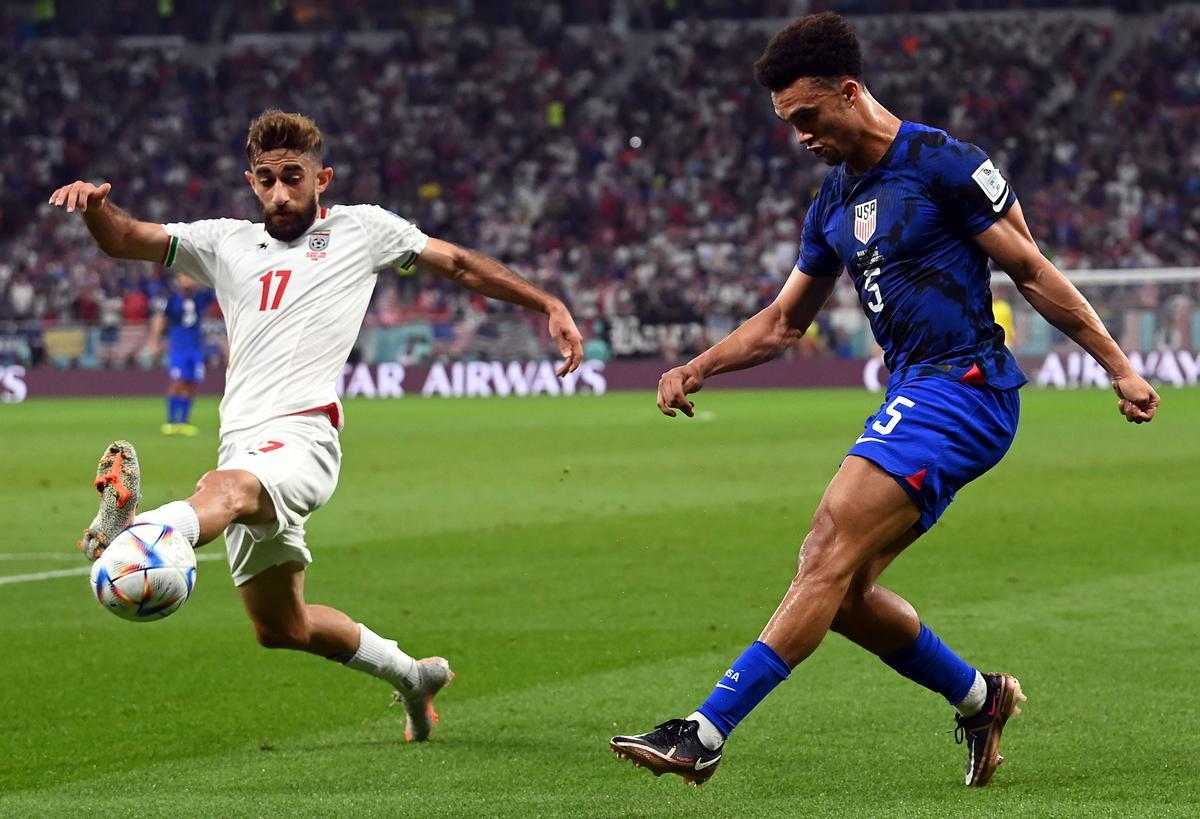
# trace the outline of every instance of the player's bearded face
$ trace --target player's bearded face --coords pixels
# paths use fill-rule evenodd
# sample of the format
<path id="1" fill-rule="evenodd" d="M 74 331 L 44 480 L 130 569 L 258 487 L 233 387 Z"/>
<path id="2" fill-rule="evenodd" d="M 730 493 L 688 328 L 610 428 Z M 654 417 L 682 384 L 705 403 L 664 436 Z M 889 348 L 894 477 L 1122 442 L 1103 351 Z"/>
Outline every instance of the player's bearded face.
<path id="1" fill-rule="evenodd" d="M 290 242 L 300 237 L 314 222 L 317 212 L 317 201 L 315 188 L 304 202 L 298 202 L 294 199 L 283 203 L 277 203 L 269 199 L 263 203 L 263 210 L 265 229 L 274 239 L 285 242 Z"/>
<path id="2" fill-rule="evenodd" d="M 329 168 L 321 169 L 313 159 L 297 152 L 279 149 L 265 152 L 256 160 L 254 170 L 246 174 L 262 206 L 265 229 L 272 238 L 285 242 L 291 242 L 303 235 L 313 223 L 317 214 L 319 193 L 327 185 L 333 170 Z"/>

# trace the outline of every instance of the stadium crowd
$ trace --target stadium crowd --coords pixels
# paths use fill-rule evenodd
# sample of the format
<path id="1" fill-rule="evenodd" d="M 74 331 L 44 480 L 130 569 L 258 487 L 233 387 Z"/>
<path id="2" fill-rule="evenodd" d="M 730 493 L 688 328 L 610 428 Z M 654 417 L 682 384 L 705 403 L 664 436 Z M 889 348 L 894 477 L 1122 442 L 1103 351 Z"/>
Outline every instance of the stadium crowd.
<path id="1" fill-rule="evenodd" d="M 25 358 L 37 364 L 40 331 L 64 323 L 84 324 L 106 345 L 98 363 L 119 363 L 139 353 L 137 339 L 114 347 L 120 328 L 145 322 L 167 283 L 160 267 L 112 261 L 95 249 L 80 219 L 65 219 L 41 206 L 54 186 L 78 177 L 112 181 L 114 200 L 145 220 L 182 221 L 219 216 L 256 219 L 258 205 L 241 179 L 245 126 L 265 106 L 303 111 L 322 127 L 336 181 L 322 202 L 377 202 L 416 222 L 432 235 L 480 248 L 567 297 L 599 355 L 677 354 L 717 338 L 773 297 L 795 261 L 800 224 L 827 167 L 800 155 L 750 70 L 777 21 L 691 20 L 656 29 L 570 24 L 551 12 L 527 28 L 434 24 L 373 33 L 247 38 L 202 47 L 176 40 L 140 41 L 32 39 L 0 56 L 0 132 L 8 149 L 0 157 L 0 320 L 27 343 Z M 1014 183 L 1032 229 L 1049 256 L 1065 269 L 1200 265 L 1200 13 L 1175 10 L 1147 17 L 1117 18 L 1110 14 L 897 16 L 862 18 L 867 85 L 898 116 L 934 124 L 985 148 Z M 382 275 L 367 323 L 372 327 L 427 327 L 367 356 L 472 355 L 474 339 L 498 339 L 513 321 L 501 308 L 406 270 Z M 846 288 L 821 320 L 821 345 L 848 355 L 861 345 L 863 324 L 855 296 Z M 650 348 L 639 342 L 638 327 L 695 327 L 695 333 L 655 333 Z"/>

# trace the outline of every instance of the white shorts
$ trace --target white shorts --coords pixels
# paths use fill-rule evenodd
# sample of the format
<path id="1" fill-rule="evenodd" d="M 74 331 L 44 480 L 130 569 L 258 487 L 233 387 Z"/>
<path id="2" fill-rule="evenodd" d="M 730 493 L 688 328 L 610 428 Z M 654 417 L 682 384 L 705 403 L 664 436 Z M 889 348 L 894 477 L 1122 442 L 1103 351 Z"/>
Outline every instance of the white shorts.
<path id="1" fill-rule="evenodd" d="M 231 524 L 225 531 L 228 561 L 235 585 L 240 586 L 267 569 L 286 562 L 299 562 L 306 566 L 313 561 L 306 544 L 304 524 L 310 515 L 329 500 L 337 484 L 341 459 L 339 434 L 324 413 L 311 413 L 273 419 L 253 428 L 232 433 L 222 438 L 219 451 L 219 470 L 245 470 L 255 475 L 269 495 L 275 507 L 276 519 L 272 523 L 259 525 Z"/>

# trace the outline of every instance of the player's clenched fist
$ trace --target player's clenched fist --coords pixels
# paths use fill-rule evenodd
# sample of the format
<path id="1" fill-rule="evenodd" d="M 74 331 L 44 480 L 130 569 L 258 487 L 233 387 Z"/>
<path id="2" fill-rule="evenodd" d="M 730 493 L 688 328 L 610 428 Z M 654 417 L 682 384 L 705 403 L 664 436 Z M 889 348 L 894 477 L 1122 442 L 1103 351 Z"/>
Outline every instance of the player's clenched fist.
<path id="1" fill-rule="evenodd" d="M 1141 377 L 1135 374 L 1113 379 L 1113 389 L 1120 398 L 1118 408 L 1122 415 L 1131 423 L 1143 423 L 1151 421 L 1155 415 L 1161 399 L 1155 390 Z"/>
<path id="2" fill-rule="evenodd" d="M 72 183 L 59 188 L 51 195 L 48 203 L 56 207 L 65 207 L 67 212 L 73 212 L 77 207 L 82 212 L 86 212 L 89 207 L 99 207 L 103 205 L 107 196 L 111 189 L 111 184 L 106 182 L 99 186 L 94 185 L 88 182 L 78 180 Z"/>
<path id="3" fill-rule="evenodd" d="M 657 405 L 663 413 L 671 417 L 676 417 L 675 409 L 680 409 L 687 417 L 693 417 L 694 404 L 685 396 L 699 391 L 703 386 L 704 378 L 693 364 L 687 364 L 670 370 L 661 376 L 658 387 Z"/>

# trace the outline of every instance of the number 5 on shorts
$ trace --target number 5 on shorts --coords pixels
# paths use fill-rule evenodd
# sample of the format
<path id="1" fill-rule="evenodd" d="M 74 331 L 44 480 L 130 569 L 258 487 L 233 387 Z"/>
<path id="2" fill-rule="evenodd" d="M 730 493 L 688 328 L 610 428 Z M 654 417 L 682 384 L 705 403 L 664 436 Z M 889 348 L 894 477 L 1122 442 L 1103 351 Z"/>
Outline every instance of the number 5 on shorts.
<path id="1" fill-rule="evenodd" d="M 897 408 L 898 404 L 907 408 L 913 408 L 916 404 L 903 396 L 899 396 L 884 410 L 890 418 L 886 424 L 881 423 L 878 419 L 873 422 L 872 429 L 876 432 L 882 435 L 886 435 L 890 433 L 902 419 L 901 413 Z"/>

